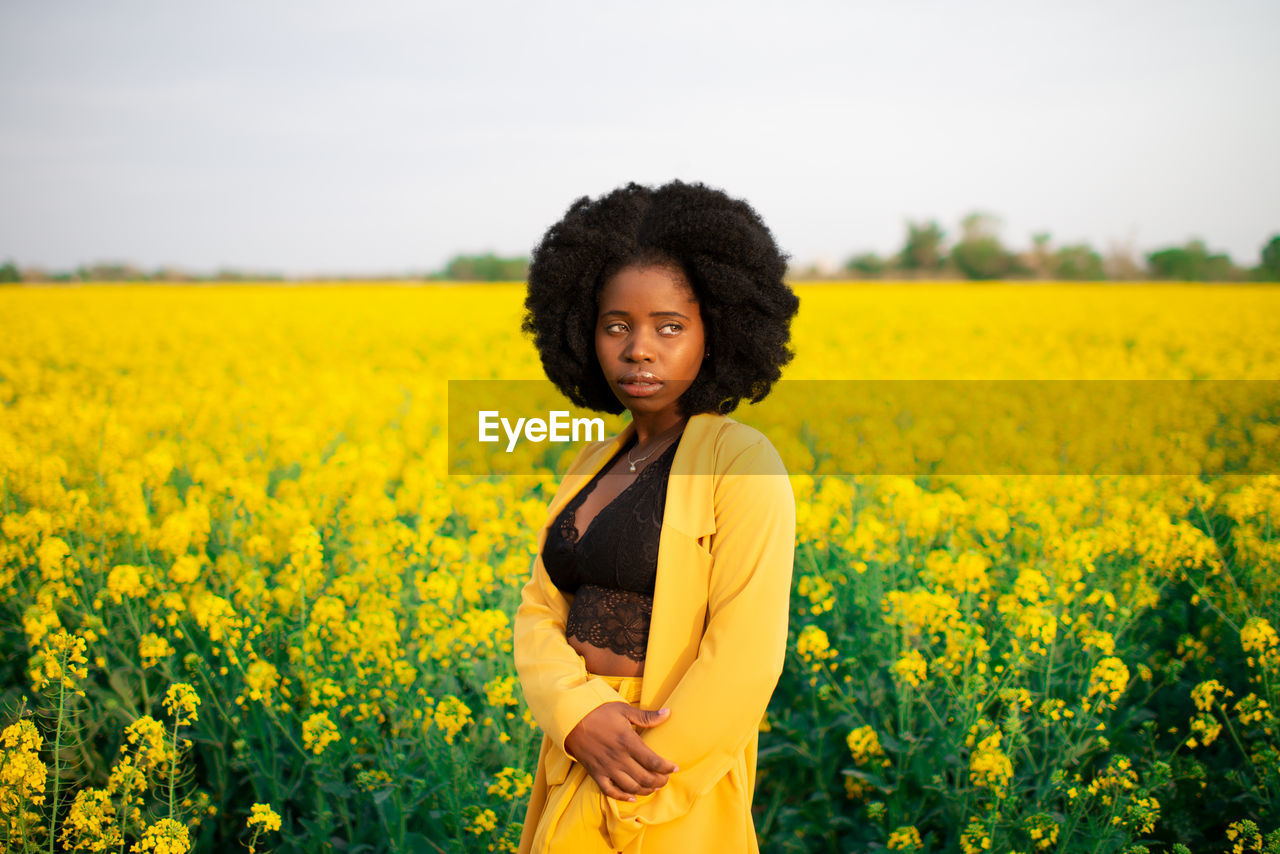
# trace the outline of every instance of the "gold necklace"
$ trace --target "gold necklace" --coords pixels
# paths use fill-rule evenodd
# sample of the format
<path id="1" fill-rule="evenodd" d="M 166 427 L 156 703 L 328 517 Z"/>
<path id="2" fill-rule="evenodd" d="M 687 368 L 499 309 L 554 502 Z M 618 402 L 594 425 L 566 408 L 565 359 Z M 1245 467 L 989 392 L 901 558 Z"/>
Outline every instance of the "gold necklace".
<path id="1" fill-rule="evenodd" d="M 670 435 L 675 435 L 674 430 L 683 427 L 685 422 L 682 422 L 675 427 L 654 440 L 651 444 L 653 448 L 649 453 L 639 459 L 633 460 L 631 456 L 631 451 L 628 452 L 627 459 L 630 466 L 630 472 L 634 473 L 636 470 L 636 464 L 644 461 L 653 455 L 656 451 L 658 446 Z"/>

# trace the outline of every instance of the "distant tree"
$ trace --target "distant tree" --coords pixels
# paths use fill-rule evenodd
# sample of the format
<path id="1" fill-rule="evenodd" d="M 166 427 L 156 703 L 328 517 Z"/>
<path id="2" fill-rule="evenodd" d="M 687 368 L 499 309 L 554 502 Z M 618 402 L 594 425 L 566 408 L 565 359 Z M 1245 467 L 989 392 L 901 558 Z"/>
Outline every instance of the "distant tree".
<path id="1" fill-rule="evenodd" d="M 21 272 L 13 261 L 9 260 L 0 266 L 0 283 L 16 283 L 22 280 Z"/>
<path id="2" fill-rule="evenodd" d="M 1014 272 L 1016 259 L 1001 243 L 997 235 L 999 220 L 992 215 L 976 212 L 968 215 L 962 220 L 962 239 L 951 249 L 951 260 L 966 277 L 972 279 L 993 279 L 1002 277 Z"/>
<path id="3" fill-rule="evenodd" d="M 175 267 L 163 267 L 155 269 L 150 276 L 151 281 L 170 282 L 189 282 L 197 280 L 197 276 L 179 268 Z"/>
<path id="4" fill-rule="evenodd" d="M 448 263 L 443 271 L 434 278 L 458 281 L 522 281 L 527 277 L 529 260 L 524 257 L 500 257 L 492 253 L 476 255 L 455 255 Z"/>
<path id="5" fill-rule="evenodd" d="M 144 281 L 148 279 L 146 273 L 136 266 L 125 262 L 105 262 L 95 264 L 91 266 L 82 266 L 77 269 L 76 276 L 80 281 Z"/>
<path id="6" fill-rule="evenodd" d="M 906 242 L 898 257 L 898 266 L 905 271 L 916 272 L 936 272 L 940 270 L 945 260 L 943 241 L 945 234 L 935 221 L 920 223 L 908 222 Z"/>
<path id="7" fill-rule="evenodd" d="M 1257 277 L 1264 281 L 1280 282 L 1280 233 L 1273 236 L 1261 251 L 1261 264 L 1254 270 Z"/>
<path id="8" fill-rule="evenodd" d="M 829 271 L 825 270 L 823 266 L 815 261 L 795 266 L 789 273 L 789 276 L 797 279 L 814 281 L 826 278 L 830 278 Z"/>
<path id="9" fill-rule="evenodd" d="M 1039 232 L 1032 235 L 1032 247 L 1025 255 L 1023 263 L 1029 274 L 1037 278 L 1046 278 L 1053 275 L 1054 261 L 1054 254 L 1050 247 L 1051 235 L 1047 232 Z"/>
<path id="10" fill-rule="evenodd" d="M 1106 278 L 1103 260 L 1100 254 L 1086 244 L 1076 244 L 1061 247 L 1052 256 L 1051 276 L 1056 279 L 1084 281 L 1099 281 Z"/>
<path id="11" fill-rule="evenodd" d="M 1106 278 L 1112 280 L 1132 280 L 1146 277 L 1148 273 L 1144 266 L 1138 259 L 1133 237 L 1120 241 L 1112 241 L 1103 260 L 1103 267 Z"/>
<path id="12" fill-rule="evenodd" d="M 1182 281 L 1231 281 L 1239 278 L 1239 271 L 1226 254 L 1211 254 L 1202 240 L 1194 239 L 1187 242 L 1184 246 L 1161 249 L 1147 255 L 1148 265 L 1154 278 Z"/>
<path id="13" fill-rule="evenodd" d="M 845 264 L 846 272 L 868 276 L 877 276 L 884 273 L 888 265 L 885 259 L 873 252 L 866 252 L 851 257 Z"/>

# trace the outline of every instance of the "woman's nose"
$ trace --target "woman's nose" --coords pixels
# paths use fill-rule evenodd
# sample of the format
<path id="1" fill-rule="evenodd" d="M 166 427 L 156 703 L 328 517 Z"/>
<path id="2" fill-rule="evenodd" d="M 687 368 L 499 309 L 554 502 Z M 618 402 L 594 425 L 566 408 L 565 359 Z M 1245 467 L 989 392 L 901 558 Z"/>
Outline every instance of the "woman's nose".
<path id="1" fill-rule="evenodd" d="M 652 361 L 653 355 L 653 349 L 652 345 L 643 332 L 636 332 L 630 337 L 624 350 L 624 358 L 632 362 Z"/>

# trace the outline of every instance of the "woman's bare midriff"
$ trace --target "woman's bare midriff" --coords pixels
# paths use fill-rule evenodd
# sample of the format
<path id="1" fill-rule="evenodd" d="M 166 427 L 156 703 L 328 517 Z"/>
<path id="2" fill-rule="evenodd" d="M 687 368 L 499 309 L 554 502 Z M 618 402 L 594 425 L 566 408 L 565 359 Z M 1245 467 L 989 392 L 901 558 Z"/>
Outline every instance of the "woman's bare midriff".
<path id="1" fill-rule="evenodd" d="M 586 669 L 590 673 L 603 676 L 642 676 L 644 671 L 644 661 L 636 661 L 607 649 L 595 646 L 579 639 L 575 636 L 570 636 L 568 642 L 585 660 Z"/>

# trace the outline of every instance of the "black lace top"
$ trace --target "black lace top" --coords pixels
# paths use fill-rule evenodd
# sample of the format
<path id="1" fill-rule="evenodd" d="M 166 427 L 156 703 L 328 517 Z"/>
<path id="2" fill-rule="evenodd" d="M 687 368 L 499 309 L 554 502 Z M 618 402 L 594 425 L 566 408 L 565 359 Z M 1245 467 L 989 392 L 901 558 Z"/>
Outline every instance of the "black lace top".
<path id="1" fill-rule="evenodd" d="M 576 530 L 576 513 L 602 477 L 618 458 L 635 446 L 629 441 L 565 507 L 549 529 L 541 558 L 551 579 L 561 591 L 575 595 L 566 622 L 566 635 L 638 661 L 645 659 L 655 583 L 659 543 L 671 464 L 680 438 L 638 473 L 633 481 L 614 500 L 599 510 L 584 533 Z"/>

